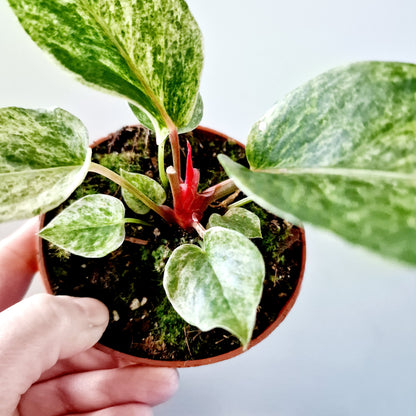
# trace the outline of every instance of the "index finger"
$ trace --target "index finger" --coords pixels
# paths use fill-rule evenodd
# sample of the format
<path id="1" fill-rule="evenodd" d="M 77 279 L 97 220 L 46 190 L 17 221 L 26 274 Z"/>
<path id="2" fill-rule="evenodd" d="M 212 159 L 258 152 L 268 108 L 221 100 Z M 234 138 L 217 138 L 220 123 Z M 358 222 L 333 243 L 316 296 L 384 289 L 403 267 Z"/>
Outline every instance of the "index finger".
<path id="1" fill-rule="evenodd" d="M 26 223 L 11 235 L 0 241 L 0 311 L 4 310 L 22 299 L 28 288 L 34 274 L 37 270 L 37 233 L 39 229 L 39 218 L 34 218 L 26 222 Z"/>

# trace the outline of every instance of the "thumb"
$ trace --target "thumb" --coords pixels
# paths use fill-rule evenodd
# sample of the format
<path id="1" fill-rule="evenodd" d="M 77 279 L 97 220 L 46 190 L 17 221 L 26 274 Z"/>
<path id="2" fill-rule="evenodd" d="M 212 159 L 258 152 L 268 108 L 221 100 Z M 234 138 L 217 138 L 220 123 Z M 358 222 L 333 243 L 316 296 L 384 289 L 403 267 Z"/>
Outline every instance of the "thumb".
<path id="1" fill-rule="evenodd" d="M 39 379 L 42 373 L 56 364 L 58 360 L 68 358 L 91 347 L 99 340 L 107 325 L 109 317 L 107 308 L 100 301 L 90 298 L 75 298 L 67 296 L 56 296 L 41 294 L 26 299 L 2 312 L 0 318 L 0 415 L 13 413 L 19 402 L 21 395 L 35 382 Z"/>
<path id="2" fill-rule="evenodd" d="M 36 234 L 39 229 L 39 218 L 34 218 L 28 221 L 21 227 L 11 235 L 0 241 L 0 311 L 1 311 L 21 300 L 26 292 L 34 274 L 37 270 L 37 241 L 39 237 Z"/>

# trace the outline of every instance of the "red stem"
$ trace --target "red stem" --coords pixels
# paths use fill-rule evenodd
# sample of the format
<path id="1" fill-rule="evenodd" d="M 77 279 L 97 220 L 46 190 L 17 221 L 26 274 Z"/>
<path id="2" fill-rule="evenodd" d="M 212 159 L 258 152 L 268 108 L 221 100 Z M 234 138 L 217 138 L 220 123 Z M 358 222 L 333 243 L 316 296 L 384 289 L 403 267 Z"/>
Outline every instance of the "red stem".
<path id="1" fill-rule="evenodd" d="M 168 167 L 166 171 L 172 192 L 173 200 L 173 210 L 168 211 L 163 213 L 169 217 L 173 216 L 177 224 L 185 229 L 195 228 L 199 233 L 203 232 L 200 227 L 199 221 L 209 204 L 233 192 L 237 189 L 232 180 L 230 179 L 209 188 L 199 195 L 198 191 L 198 187 L 200 175 L 198 169 L 193 168 L 192 157 L 192 149 L 189 141 L 187 144 L 187 153 L 185 181 L 182 180 L 180 172 L 180 155 L 179 140 L 177 131 L 176 129 L 170 132 L 170 141 L 172 150 L 173 166 Z"/>
<path id="2" fill-rule="evenodd" d="M 174 167 L 173 166 L 169 166 L 166 171 L 169 181 L 172 193 L 174 207 L 178 205 L 180 202 L 180 197 L 181 193 L 180 188 L 180 182 L 179 182 L 177 173 Z"/>
<path id="3" fill-rule="evenodd" d="M 181 166 L 180 155 L 179 138 L 177 129 L 176 128 L 170 132 L 169 135 L 170 142 L 172 151 L 173 165 L 174 168 L 177 174 L 179 182 L 182 182 L 181 175 Z"/>

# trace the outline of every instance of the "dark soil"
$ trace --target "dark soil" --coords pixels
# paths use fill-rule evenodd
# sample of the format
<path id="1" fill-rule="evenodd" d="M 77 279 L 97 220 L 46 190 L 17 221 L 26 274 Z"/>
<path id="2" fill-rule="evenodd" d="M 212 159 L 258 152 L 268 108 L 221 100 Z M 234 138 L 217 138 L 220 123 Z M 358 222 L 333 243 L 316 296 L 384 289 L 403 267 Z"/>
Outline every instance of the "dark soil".
<path id="1" fill-rule="evenodd" d="M 166 360 L 185 360 L 200 359 L 224 353 L 239 347 L 239 340 L 220 328 L 204 333 L 182 320 L 173 309 L 165 296 L 162 284 L 164 266 L 171 252 L 179 245 L 185 243 L 197 243 L 200 237 L 195 233 L 188 233 L 176 226 L 169 226 L 156 215 L 149 213 L 141 218 L 154 226 L 141 226 L 134 224 L 126 224 L 126 240 L 118 250 L 101 259 L 87 259 L 70 254 L 46 242 L 43 246 L 52 289 L 55 294 L 96 297 L 107 305 L 111 313 L 111 321 L 100 342 L 119 351 L 146 358 Z M 302 243 L 299 229 L 272 215 L 252 203 L 244 207 L 253 211 L 261 218 L 263 238 L 253 240 L 264 256 L 266 267 L 263 296 L 258 311 L 254 338 L 264 331 L 276 318 L 297 286 L 302 260 Z M 155 140 L 145 128 L 129 127 L 109 136 L 109 141 L 94 148 L 93 160 L 118 172 L 120 168 L 130 171 L 144 173 L 158 180 L 157 159 Z M 216 158 L 217 154 L 224 153 L 241 163 L 246 164 L 244 149 L 233 141 L 224 142 L 222 138 L 215 135 L 196 131 L 181 136 L 181 148 L 185 148 L 186 139 L 192 144 L 194 166 L 201 171 L 201 190 L 227 178 Z M 121 197 L 119 186 L 96 174 L 90 173 L 84 182 L 62 206 L 46 215 L 46 223 L 71 202 L 85 195 L 99 192 Z M 201 223 L 205 225 L 212 212 L 225 213 L 224 206 L 218 205 L 207 210 Z M 171 164 L 170 149 L 166 145 L 166 167 Z M 126 207 L 126 217 L 136 217 L 134 213 Z M 236 200 L 245 196 L 240 193 L 233 196 Z M 166 204 L 172 206 L 169 196 Z"/>

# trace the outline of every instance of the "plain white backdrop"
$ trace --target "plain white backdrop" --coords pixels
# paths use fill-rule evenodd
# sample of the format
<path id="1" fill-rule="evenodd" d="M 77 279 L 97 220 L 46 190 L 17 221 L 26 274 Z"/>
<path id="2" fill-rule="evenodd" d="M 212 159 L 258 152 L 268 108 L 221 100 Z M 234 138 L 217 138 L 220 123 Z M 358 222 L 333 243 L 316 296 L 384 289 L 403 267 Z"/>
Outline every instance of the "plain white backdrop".
<path id="1" fill-rule="evenodd" d="M 416 415 L 416 269 L 389 262 L 343 242 L 331 235 L 307 226 L 307 265 L 302 291 L 293 309 L 282 325 L 265 341 L 245 354 L 227 362 L 200 368 L 180 370 L 181 386 L 177 395 L 169 402 L 155 409 L 155 416 L 179 415 L 184 416 L 305 416 Z M 257 1 L 239 0 L 189 0 L 189 4 L 203 31 L 205 42 L 205 64 L 201 88 L 205 110 L 202 124 L 219 130 L 244 142 L 251 125 L 271 106 L 288 92 L 318 74 L 333 67 L 361 60 L 391 60 L 416 62 L 416 26 L 414 22 L 416 7 L 414 0 L 367 0 L 333 1 L 327 0 Z M 125 101 L 82 86 L 34 45 L 21 28 L 4 0 L 0 0 L 0 106 L 17 106 L 33 108 L 61 107 L 77 115 L 87 126 L 92 140 L 135 121 Z M 18 222 L 0 225 L 0 236 L 5 236 L 18 226 Z M 30 293 L 42 290 L 36 281 Z"/>

